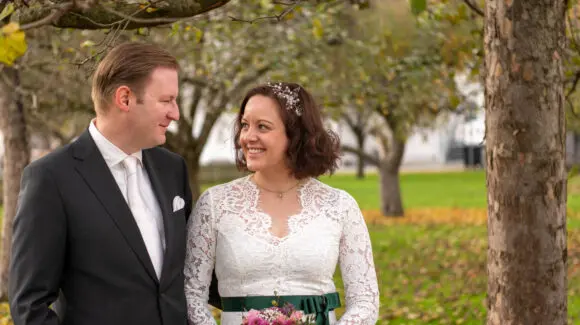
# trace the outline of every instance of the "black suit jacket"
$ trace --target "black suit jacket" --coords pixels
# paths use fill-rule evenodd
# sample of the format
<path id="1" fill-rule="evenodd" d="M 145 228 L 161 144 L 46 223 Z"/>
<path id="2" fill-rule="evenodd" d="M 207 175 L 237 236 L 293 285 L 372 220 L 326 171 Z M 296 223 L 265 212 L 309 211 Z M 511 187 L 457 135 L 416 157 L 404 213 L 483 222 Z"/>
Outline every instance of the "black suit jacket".
<path id="1" fill-rule="evenodd" d="M 143 149 L 143 161 L 162 212 L 166 238 L 166 247 L 161 278 L 157 278 L 139 230 L 119 188 L 101 154 L 87 130 L 73 143 L 58 149 L 26 167 L 23 173 L 17 213 L 15 217 L 9 287 L 9 297 L 12 316 L 16 325 L 133 325 L 183 325 L 187 323 L 183 268 L 186 244 L 186 223 L 193 206 L 185 162 L 180 156 L 161 148 Z M 174 212 L 171 203 L 176 195 L 185 200 L 185 208 Z M 219 305 L 215 281 L 211 291 L 211 303 Z M 60 309 L 56 313 L 50 306 L 54 303 Z"/>

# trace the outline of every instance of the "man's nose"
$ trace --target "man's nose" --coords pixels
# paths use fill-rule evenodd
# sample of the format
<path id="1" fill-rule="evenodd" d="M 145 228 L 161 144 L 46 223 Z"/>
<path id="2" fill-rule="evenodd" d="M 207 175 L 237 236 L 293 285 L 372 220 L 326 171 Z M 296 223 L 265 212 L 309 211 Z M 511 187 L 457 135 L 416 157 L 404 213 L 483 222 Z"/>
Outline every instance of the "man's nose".
<path id="1" fill-rule="evenodd" d="M 168 118 L 175 121 L 179 120 L 180 116 L 179 108 L 176 102 L 174 102 L 171 109 L 167 115 Z"/>

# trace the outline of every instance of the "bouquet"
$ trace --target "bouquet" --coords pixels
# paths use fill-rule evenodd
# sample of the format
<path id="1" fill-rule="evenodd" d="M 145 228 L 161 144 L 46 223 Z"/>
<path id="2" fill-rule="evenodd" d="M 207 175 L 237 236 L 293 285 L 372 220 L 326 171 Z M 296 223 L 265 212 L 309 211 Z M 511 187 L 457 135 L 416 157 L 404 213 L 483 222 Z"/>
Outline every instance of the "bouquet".
<path id="1" fill-rule="evenodd" d="M 287 303 L 282 307 L 275 305 L 272 307 L 260 310 L 250 309 L 243 318 L 242 325 L 310 325 L 315 324 L 309 318 L 304 315 L 302 311 L 296 310 L 292 304 Z"/>

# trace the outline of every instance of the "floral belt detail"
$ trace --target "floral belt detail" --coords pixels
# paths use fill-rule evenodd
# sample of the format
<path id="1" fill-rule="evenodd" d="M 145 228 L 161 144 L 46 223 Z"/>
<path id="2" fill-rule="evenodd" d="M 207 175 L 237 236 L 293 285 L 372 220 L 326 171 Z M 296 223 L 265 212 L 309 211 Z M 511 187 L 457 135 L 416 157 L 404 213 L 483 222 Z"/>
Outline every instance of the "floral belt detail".
<path id="1" fill-rule="evenodd" d="M 225 312 L 246 312 L 252 309 L 257 310 L 265 309 L 274 306 L 282 306 L 286 304 L 294 305 L 297 310 L 301 310 L 305 314 L 315 314 L 316 318 L 315 325 L 329 325 L 329 312 L 341 306 L 339 294 L 335 292 L 322 295 L 300 295 L 278 296 L 254 296 L 232 297 L 222 297 L 222 310 Z"/>

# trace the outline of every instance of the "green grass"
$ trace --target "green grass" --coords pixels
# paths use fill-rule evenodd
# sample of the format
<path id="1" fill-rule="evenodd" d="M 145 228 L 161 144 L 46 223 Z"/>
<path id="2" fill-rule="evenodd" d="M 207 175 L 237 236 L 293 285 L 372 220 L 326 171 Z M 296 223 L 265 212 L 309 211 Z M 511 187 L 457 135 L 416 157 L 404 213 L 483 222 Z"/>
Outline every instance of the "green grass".
<path id="1" fill-rule="evenodd" d="M 424 173 L 402 174 L 400 181 L 404 208 L 430 208 L 439 207 L 462 208 L 487 208 L 485 177 L 485 171 L 469 171 L 467 172 Z M 356 179 L 354 175 L 338 174 L 319 178 L 324 182 L 332 186 L 346 190 L 356 199 L 362 209 L 378 209 L 380 205 L 379 188 L 379 179 L 377 174 L 370 174 L 363 180 Z M 574 191 L 569 191 L 567 208 L 580 211 L 580 176 L 572 179 L 569 187 L 574 187 Z"/>
<path id="2" fill-rule="evenodd" d="M 485 324 L 486 311 L 485 302 L 487 286 L 486 265 L 487 233 L 486 226 L 406 224 L 397 224 L 388 226 L 369 225 L 380 290 L 380 324 Z M 401 187 L 405 208 L 486 208 L 485 172 L 480 171 L 457 173 L 406 174 L 401 175 Z M 568 261 L 569 265 L 568 280 L 568 306 L 569 324 L 579 324 L 580 315 L 580 219 L 572 216 L 568 221 Z M 320 179 L 329 185 L 344 189 L 353 195 L 363 209 L 379 209 L 379 188 L 377 175 L 369 175 L 365 180 L 358 180 L 352 175 L 335 175 Z M 573 211 L 580 211 L 580 176 L 570 180 L 568 190 L 568 208 Z M 340 272 L 334 277 L 341 292 L 342 286 Z"/>
<path id="3" fill-rule="evenodd" d="M 485 324 L 486 311 L 485 302 L 487 286 L 486 265 L 487 235 L 485 227 L 481 226 L 429 225 L 398 224 L 390 226 L 369 226 L 380 291 L 380 324 Z M 569 324 L 578 324 L 580 320 L 580 229 L 569 231 L 568 312 Z M 342 297 L 342 282 L 338 271 L 335 279 Z M 343 313 L 343 308 L 337 312 Z"/>

